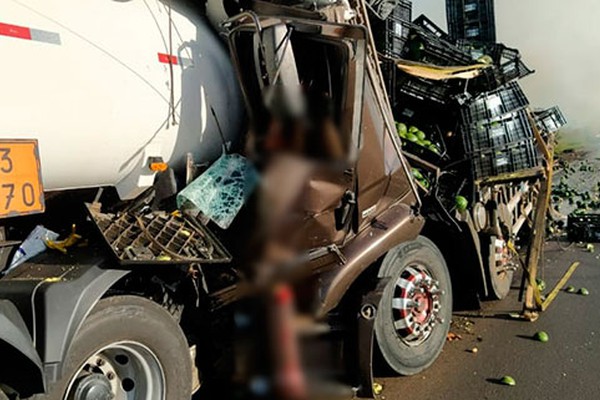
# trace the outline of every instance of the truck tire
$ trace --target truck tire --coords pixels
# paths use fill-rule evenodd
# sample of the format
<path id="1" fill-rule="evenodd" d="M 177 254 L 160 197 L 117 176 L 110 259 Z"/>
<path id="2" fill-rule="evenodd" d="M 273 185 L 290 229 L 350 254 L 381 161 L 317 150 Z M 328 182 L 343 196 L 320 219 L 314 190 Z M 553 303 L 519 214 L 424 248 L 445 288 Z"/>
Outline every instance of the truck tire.
<path id="1" fill-rule="evenodd" d="M 509 294 L 514 275 L 514 271 L 511 269 L 506 269 L 505 266 L 496 264 L 495 253 L 495 246 L 496 236 L 489 236 L 487 239 L 487 243 L 481 245 L 486 246 L 483 252 L 484 262 L 487 261 L 485 271 L 488 289 L 489 287 L 487 300 L 502 300 Z"/>
<path id="2" fill-rule="evenodd" d="M 452 313 L 452 293 L 449 273 L 444 259 L 441 253 L 429 238 L 419 237 L 414 241 L 397 246 L 387 254 L 381 266 L 380 277 L 389 279 L 383 291 L 375 322 L 375 333 L 380 352 L 387 363 L 393 370 L 402 375 L 414 375 L 429 367 L 439 355 L 446 340 Z"/>
<path id="3" fill-rule="evenodd" d="M 179 326 L 167 311 L 153 302 L 143 298 L 134 296 L 115 296 L 99 301 L 78 331 L 70 347 L 63 366 L 61 378 L 50 387 L 48 394 L 35 397 L 35 399 L 52 400 L 72 400 L 97 399 L 189 400 L 191 396 L 192 374 L 192 365 L 187 341 Z"/>

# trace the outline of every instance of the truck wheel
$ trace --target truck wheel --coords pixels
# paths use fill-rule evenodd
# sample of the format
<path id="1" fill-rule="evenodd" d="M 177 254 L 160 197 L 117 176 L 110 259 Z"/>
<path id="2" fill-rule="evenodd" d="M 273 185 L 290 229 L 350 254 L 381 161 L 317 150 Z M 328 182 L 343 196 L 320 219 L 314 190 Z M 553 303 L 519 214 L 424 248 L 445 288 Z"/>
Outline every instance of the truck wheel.
<path id="1" fill-rule="evenodd" d="M 380 351 L 387 364 L 396 372 L 403 375 L 412 375 L 420 372 L 430 366 L 439 355 L 446 340 L 452 314 L 452 294 L 449 273 L 442 255 L 435 245 L 429 240 L 420 236 L 415 241 L 400 245 L 386 255 L 381 268 L 380 277 L 390 278 L 383 292 L 375 323 L 375 332 Z"/>
<path id="2" fill-rule="evenodd" d="M 181 329 L 168 312 L 158 305 L 143 298 L 132 296 L 117 296 L 101 300 L 94 308 L 86 319 L 73 340 L 65 361 L 61 379 L 51 386 L 48 394 L 34 399 L 57 400 L 111 399 L 116 400 L 189 400 L 191 396 L 192 369 L 188 345 Z"/>
<path id="3" fill-rule="evenodd" d="M 504 253 L 509 254 L 506 242 L 499 240 L 498 241 L 496 236 L 489 236 L 489 240 L 487 250 L 484 255 L 487 259 L 486 277 L 489 290 L 488 300 L 502 300 L 509 294 L 514 274 L 514 270 L 507 263 L 508 257 L 504 262 L 496 260 L 497 251 L 501 255 Z"/>

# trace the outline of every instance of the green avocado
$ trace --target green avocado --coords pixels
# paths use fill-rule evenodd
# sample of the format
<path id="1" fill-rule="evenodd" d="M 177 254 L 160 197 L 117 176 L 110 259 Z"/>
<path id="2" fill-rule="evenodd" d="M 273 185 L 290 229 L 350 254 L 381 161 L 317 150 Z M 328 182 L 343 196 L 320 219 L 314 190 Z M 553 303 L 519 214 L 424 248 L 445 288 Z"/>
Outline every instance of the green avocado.
<path id="1" fill-rule="evenodd" d="M 408 130 L 406 124 L 402 123 L 397 123 L 397 128 L 398 134 L 402 137 L 404 137 L 408 132 Z"/>
<path id="2" fill-rule="evenodd" d="M 460 195 L 455 197 L 455 204 L 458 211 L 465 211 L 468 207 L 468 202 L 466 198 Z"/>
<path id="3" fill-rule="evenodd" d="M 416 135 L 412 133 L 408 133 L 406 137 L 406 139 L 412 142 L 417 142 L 419 140 L 417 136 Z"/>

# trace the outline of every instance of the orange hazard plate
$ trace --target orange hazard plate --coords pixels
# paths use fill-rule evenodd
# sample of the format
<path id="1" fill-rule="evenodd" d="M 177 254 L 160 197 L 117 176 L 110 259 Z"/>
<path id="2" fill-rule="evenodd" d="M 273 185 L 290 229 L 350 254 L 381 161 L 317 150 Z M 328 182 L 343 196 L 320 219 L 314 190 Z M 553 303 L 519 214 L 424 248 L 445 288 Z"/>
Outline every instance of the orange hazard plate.
<path id="1" fill-rule="evenodd" d="M 41 175 L 40 161 L 37 140 L 0 140 L 0 218 L 24 215 L 43 212 L 45 207 Z"/>

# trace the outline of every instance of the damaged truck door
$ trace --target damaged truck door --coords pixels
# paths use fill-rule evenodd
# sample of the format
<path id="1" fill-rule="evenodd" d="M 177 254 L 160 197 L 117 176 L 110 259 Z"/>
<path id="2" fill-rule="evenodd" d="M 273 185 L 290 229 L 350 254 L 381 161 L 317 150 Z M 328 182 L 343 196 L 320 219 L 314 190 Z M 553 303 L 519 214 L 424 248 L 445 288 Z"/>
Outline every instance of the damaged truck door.
<path id="1" fill-rule="evenodd" d="M 270 159 L 275 154 L 289 154 L 305 160 L 308 164 L 294 169 L 294 175 L 303 175 L 302 188 L 293 202 L 292 211 L 297 217 L 294 232 L 297 245 L 304 250 L 332 244 L 342 245 L 347 237 L 355 211 L 357 179 L 355 169 L 359 152 L 364 80 L 365 46 L 366 31 L 362 28 L 315 21 L 284 20 L 275 18 L 259 18 L 247 12 L 235 19 L 239 24 L 230 30 L 229 40 L 233 59 L 238 72 L 251 121 L 252 151 L 258 160 Z"/>

